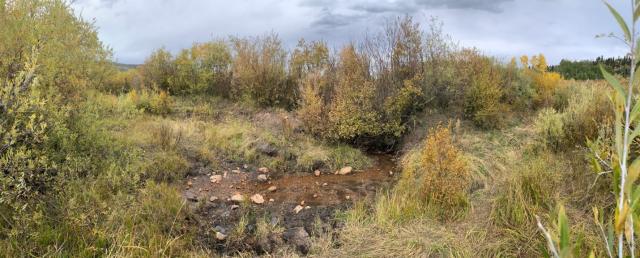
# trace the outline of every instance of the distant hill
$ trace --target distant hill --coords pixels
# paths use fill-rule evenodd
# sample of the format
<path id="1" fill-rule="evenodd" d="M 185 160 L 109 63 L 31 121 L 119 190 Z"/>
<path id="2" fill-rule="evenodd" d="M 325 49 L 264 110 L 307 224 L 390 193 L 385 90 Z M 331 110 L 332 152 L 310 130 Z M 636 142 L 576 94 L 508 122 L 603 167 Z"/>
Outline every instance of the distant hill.
<path id="1" fill-rule="evenodd" d="M 124 71 L 131 69 L 137 68 L 140 65 L 136 64 L 126 64 L 114 62 L 113 64 L 117 66 L 119 70 Z"/>

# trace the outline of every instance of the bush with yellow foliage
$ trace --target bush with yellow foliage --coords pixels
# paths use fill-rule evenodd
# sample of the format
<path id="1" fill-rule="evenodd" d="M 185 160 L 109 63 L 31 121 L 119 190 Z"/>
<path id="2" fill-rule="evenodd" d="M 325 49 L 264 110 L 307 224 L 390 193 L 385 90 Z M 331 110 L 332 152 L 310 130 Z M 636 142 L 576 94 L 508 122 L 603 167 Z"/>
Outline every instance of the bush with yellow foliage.
<path id="1" fill-rule="evenodd" d="M 439 125 L 429 131 L 423 147 L 411 160 L 405 162 L 402 178 L 398 185 L 399 194 L 418 194 L 413 198 L 418 198 L 425 204 L 428 211 L 433 212 L 440 220 L 451 220 L 462 215 L 469 205 L 467 193 L 470 185 L 470 174 L 468 165 L 461 151 L 454 145 L 451 128 Z"/>
<path id="2" fill-rule="evenodd" d="M 526 55 L 521 57 L 521 64 L 523 67 L 524 75 L 531 78 L 536 94 L 534 98 L 534 103 L 538 106 L 550 106 L 552 103 L 554 94 L 562 85 L 562 76 L 558 73 L 548 71 L 548 68 L 545 56 L 542 54 L 532 56 L 530 59 Z"/>

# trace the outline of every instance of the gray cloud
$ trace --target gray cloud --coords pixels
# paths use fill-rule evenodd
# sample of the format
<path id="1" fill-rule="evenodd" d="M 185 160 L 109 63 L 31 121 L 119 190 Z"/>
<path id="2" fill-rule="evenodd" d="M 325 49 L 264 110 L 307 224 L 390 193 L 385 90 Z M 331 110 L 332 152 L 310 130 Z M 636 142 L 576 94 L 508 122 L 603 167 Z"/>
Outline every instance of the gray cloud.
<path id="1" fill-rule="evenodd" d="M 325 30 L 329 29 L 334 29 L 352 24 L 363 18 L 363 16 L 359 15 L 346 15 L 333 13 L 327 10 L 325 10 L 323 14 L 317 19 L 310 24 L 316 29 Z"/>
<path id="2" fill-rule="evenodd" d="M 479 10 L 493 12 L 502 12 L 502 7 L 501 9 L 502 3 L 514 1 L 512 0 L 416 0 L 416 4 L 428 8 L 439 7 L 443 7 L 453 9 L 458 9 Z"/>
<path id="3" fill-rule="evenodd" d="M 294 46 L 300 37 L 312 40 L 323 39 L 336 48 L 349 41 L 357 41 L 367 32 L 379 30 L 384 22 L 394 17 L 409 14 L 424 26 L 431 16 L 437 16 L 445 25 L 444 30 L 463 46 L 476 46 L 488 54 L 506 58 L 526 54 L 545 53 L 551 63 L 564 58 L 578 59 L 625 54 L 620 45 L 610 39 L 594 39 L 595 34 L 614 32 L 617 26 L 600 1 L 556 0 L 356 0 L 350 1 L 328 0 L 237 0 L 233 1 L 213 0 L 161 0 L 153 1 L 131 0 L 78 0 L 71 6 L 86 19 L 95 19 L 101 39 L 112 48 L 118 61 L 129 63 L 141 63 L 151 51 L 163 46 L 175 53 L 180 49 L 189 46 L 195 41 L 205 41 L 221 37 L 258 35 L 271 31 L 277 32 L 288 47 Z M 616 1 L 615 6 L 626 7 Z"/>

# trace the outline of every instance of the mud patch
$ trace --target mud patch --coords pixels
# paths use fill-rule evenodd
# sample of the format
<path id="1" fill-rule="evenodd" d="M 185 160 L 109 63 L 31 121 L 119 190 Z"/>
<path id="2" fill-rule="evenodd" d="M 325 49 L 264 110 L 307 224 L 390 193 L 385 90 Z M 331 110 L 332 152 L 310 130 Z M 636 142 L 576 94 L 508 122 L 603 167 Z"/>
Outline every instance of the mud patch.
<path id="1" fill-rule="evenodd" d="M 262 174 L 256 168 L 240 167 L 218 171 L 201 170 L 200 174 L 188 178 L 183 194 L 200 218 L 202 241 L 207 245 L 224 253 L 242 250 L 252 250 L 258 253 L 269 252 L 287 240 L 282 234 L 275 234 L 265 237 L 269 240 L 248 237 L 238 240 L 218 240 L 214 237 L 218 231 L 230 236 L 242 221 L 247 236 L 256 231 L 257 220 L 265 220 L 274 227 L 281 227 L 285 232 L 297 228 L 303 228 L 312 236 L 328 232 L 340 227 L 340 222 L 335 220 L 336 211 L 346 209 L 357 201 L 371 199 L 381 190 L 388 187 L 395 181 L 397 174 L 393 157 L 389 155 L 374 156 L 375 164 L 372 168 L 353 172 L 347 175 L 337 175 L 332 171 L 321 171 L 321 176 L 316 176 L 312 173 L 286 175 L 275 178 L 270 177 L 275 172 L 265 173 L 268 179 L 262 183 L 257 177 Z M 265 202 L 261 204 L 252 203 L 249 197 L 257 193 L 264 197 Z M 246 200 L 240 203 L 231 201 L 231 196 L 241 194 Z M 216 183 L 211 180 L 215 174 L 223 177 Z M 302 253 L 306 252 L 303 248 L 297 247 Z M 297 206 L 303 209 L 296 211 Z"/>

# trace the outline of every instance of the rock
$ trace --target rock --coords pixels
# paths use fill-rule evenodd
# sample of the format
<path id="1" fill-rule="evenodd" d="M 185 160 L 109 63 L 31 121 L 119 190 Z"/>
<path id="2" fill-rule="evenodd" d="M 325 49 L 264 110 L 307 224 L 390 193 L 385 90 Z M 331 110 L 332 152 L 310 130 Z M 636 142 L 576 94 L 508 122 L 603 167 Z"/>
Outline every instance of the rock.
<path id="1" fill-rule="evenodd" d="M 264 182 L 268 180 L 267 175 L 263 174 L 259 174 L 261 175 L 258 175 L 257 180 L 261 182 Z"/>
<path id="2" fill-rule="evenodd" d="M 239 203 L 244 201 L 245 199 L 244 195 L 240 194 L 241 193 L 237 193 L 233 195 L 230 199 L 231 201 Z"/>
<path id="3" fill-rule="evenodd" d="M 222 232 L 220 233 L 226 234 L 226 229 L 220 226 L 215 226 L 214 230 L 217 232 Z"/>
<path id="4" fill-rule="evenodd" d="M 319 195 L 315 194 L 314 193 L 313 198 L 317 198 L 318 196 Z"/>
<path id="5" fill-rule="evenodd" d="M 323 183 L 322 185 L 323 187 L 328 185 L 328 183 Z"/>
<path id="6" fill-rule="evenodd" d="M 393 174 L 393 171 L 389 171 L 389 175 L 392 176 L 393 176 L 394 172 Z"/>
<path id="7" fill-rule="evenodd" d="M 278 152 L 277 148 L 273 145 L 269 143 L 261 143 L 259 144 L 258 144 L 256 149 L 261 153 L 272 157 L 277 155 L 278 153 Z"/>
<path id="8" fill-rule="evenodd" d="M 247 163 L 246 165 L 245 163 L 243 166 L 244 169 L 247 169 L 248 167 Z"/>
<path id="9" fill-rule="evenodd" d="M 216 232 L 216 239 L 220 241 L 221 241 L 225 240 L 227 236 L 224 234 L 220 232 Z"/>
<path id="10" fill-rule="evenodd" d="M 354 169 L 350 166 L 346 166 L 348 167 L 344 167 L 337 171 L 336 170 L 336 174 L 342 175 L 346 175 L 351 173 L 353 170 Z"/>
<path id="11" fill-rule="evenodd" d="M 210 178 L 211 183 L 220 183 L 222 181 L 223 177 L 222 175 L 212 175 Z"/>
<path id="12" fill-rule="evenodd" d="M 189 192 L 188 192 L 184 195 L 186 195 L 186 199 L 189 201 L 194 202 L 198 202 L 198 198 L 196 194 Z"/>
<path id="13" fill-rule="evenodd" d="M 305 200 L 301 201 L 300 205 L 304 206 L 305 205 L 305 201 L 303 201 Z"/>
<path id="14" fill-rule="evenodd" d="M 321 172 L 319 170 L 315 170 L 314 173 L 315 176 L 317 177 L 321 175 Z"/>
<path id="15" fill-rule="evenodd" d="M 232 205 L 231 208 L 231 210 L 234 210 L 239 208 L 241 206 L 237 205 Z"/>
<path id="16" fill-rule="evenodd" d="M 270 200 L 269 198 L 269 202 L 274 202 L 275 200 L 271 198 Z"/>
<path id="17" fill-rule="evenodd" d="M 297 205 L 294 209 L 293 211 L 297 214 L 304 209 L 304 207 L 300 205 Z"/>
<path id="18" fill-rule="evenodd" d="M 187 183 L 187 186 L 191 187 L 193 184 L 191 180 L 190 179 Z"/>
<path id="19" fill-rule="evenodd" d="M 257 204 L 261 204 L 265 201 L 262 195 L 258 194 L 253 194 L 255 195 L 251 196 L 251 200 L 255 203 Z"/>
<path id="20" fill-rule="evenodd" d="M 275 186 L 270 186 L 268 189 L 268 191 L 273 192 L 277 190 L 277 187 Z"/>
<path id="21" fill-rule="evenodd" d="M 305 209 L 311 209 L 311 206 L 306 206 Z"/>
<path id="22" fill-rule="evenodd" d="M 232 170 L 232 172 L 237 174 L 241 172 L 239 169 L 236 169 Z"/>
<path id="23" fill-rule="evenodd" d="M 297 227 L 286 230 L 283 235 L 284 239 L 290 244 L 294 246 L 297 250 L 303 254 L 307 254 L 311 243 L 310 237 L 307 231 L 302 227 Z"/>
<path id="24" fill-rule="evenodd" d="M 261 167 L 258 169 L 258 173 L 259 172 L 264 174 L 269 173 L 269 169 L 265 167 Z"/>
<path id="25" fill-rule="evenodd" d="M 210 202 L 214 202 L 219 199 L 217 198 L 219 197 L 213 196 L 211 196 L 209 199 Z"/>
<path id="26" fill-rule="evenodd" d="M 227 178 L 228 174 L 228 172 L 226 171 L 224 171 L 223 176 L 223 178 Z"/>
<path id="27" fill-rule="evenodd" d="M 345 197 L 346 200 L 350 200 L 351 197 L 348 195 L 346 196 Z"/>

